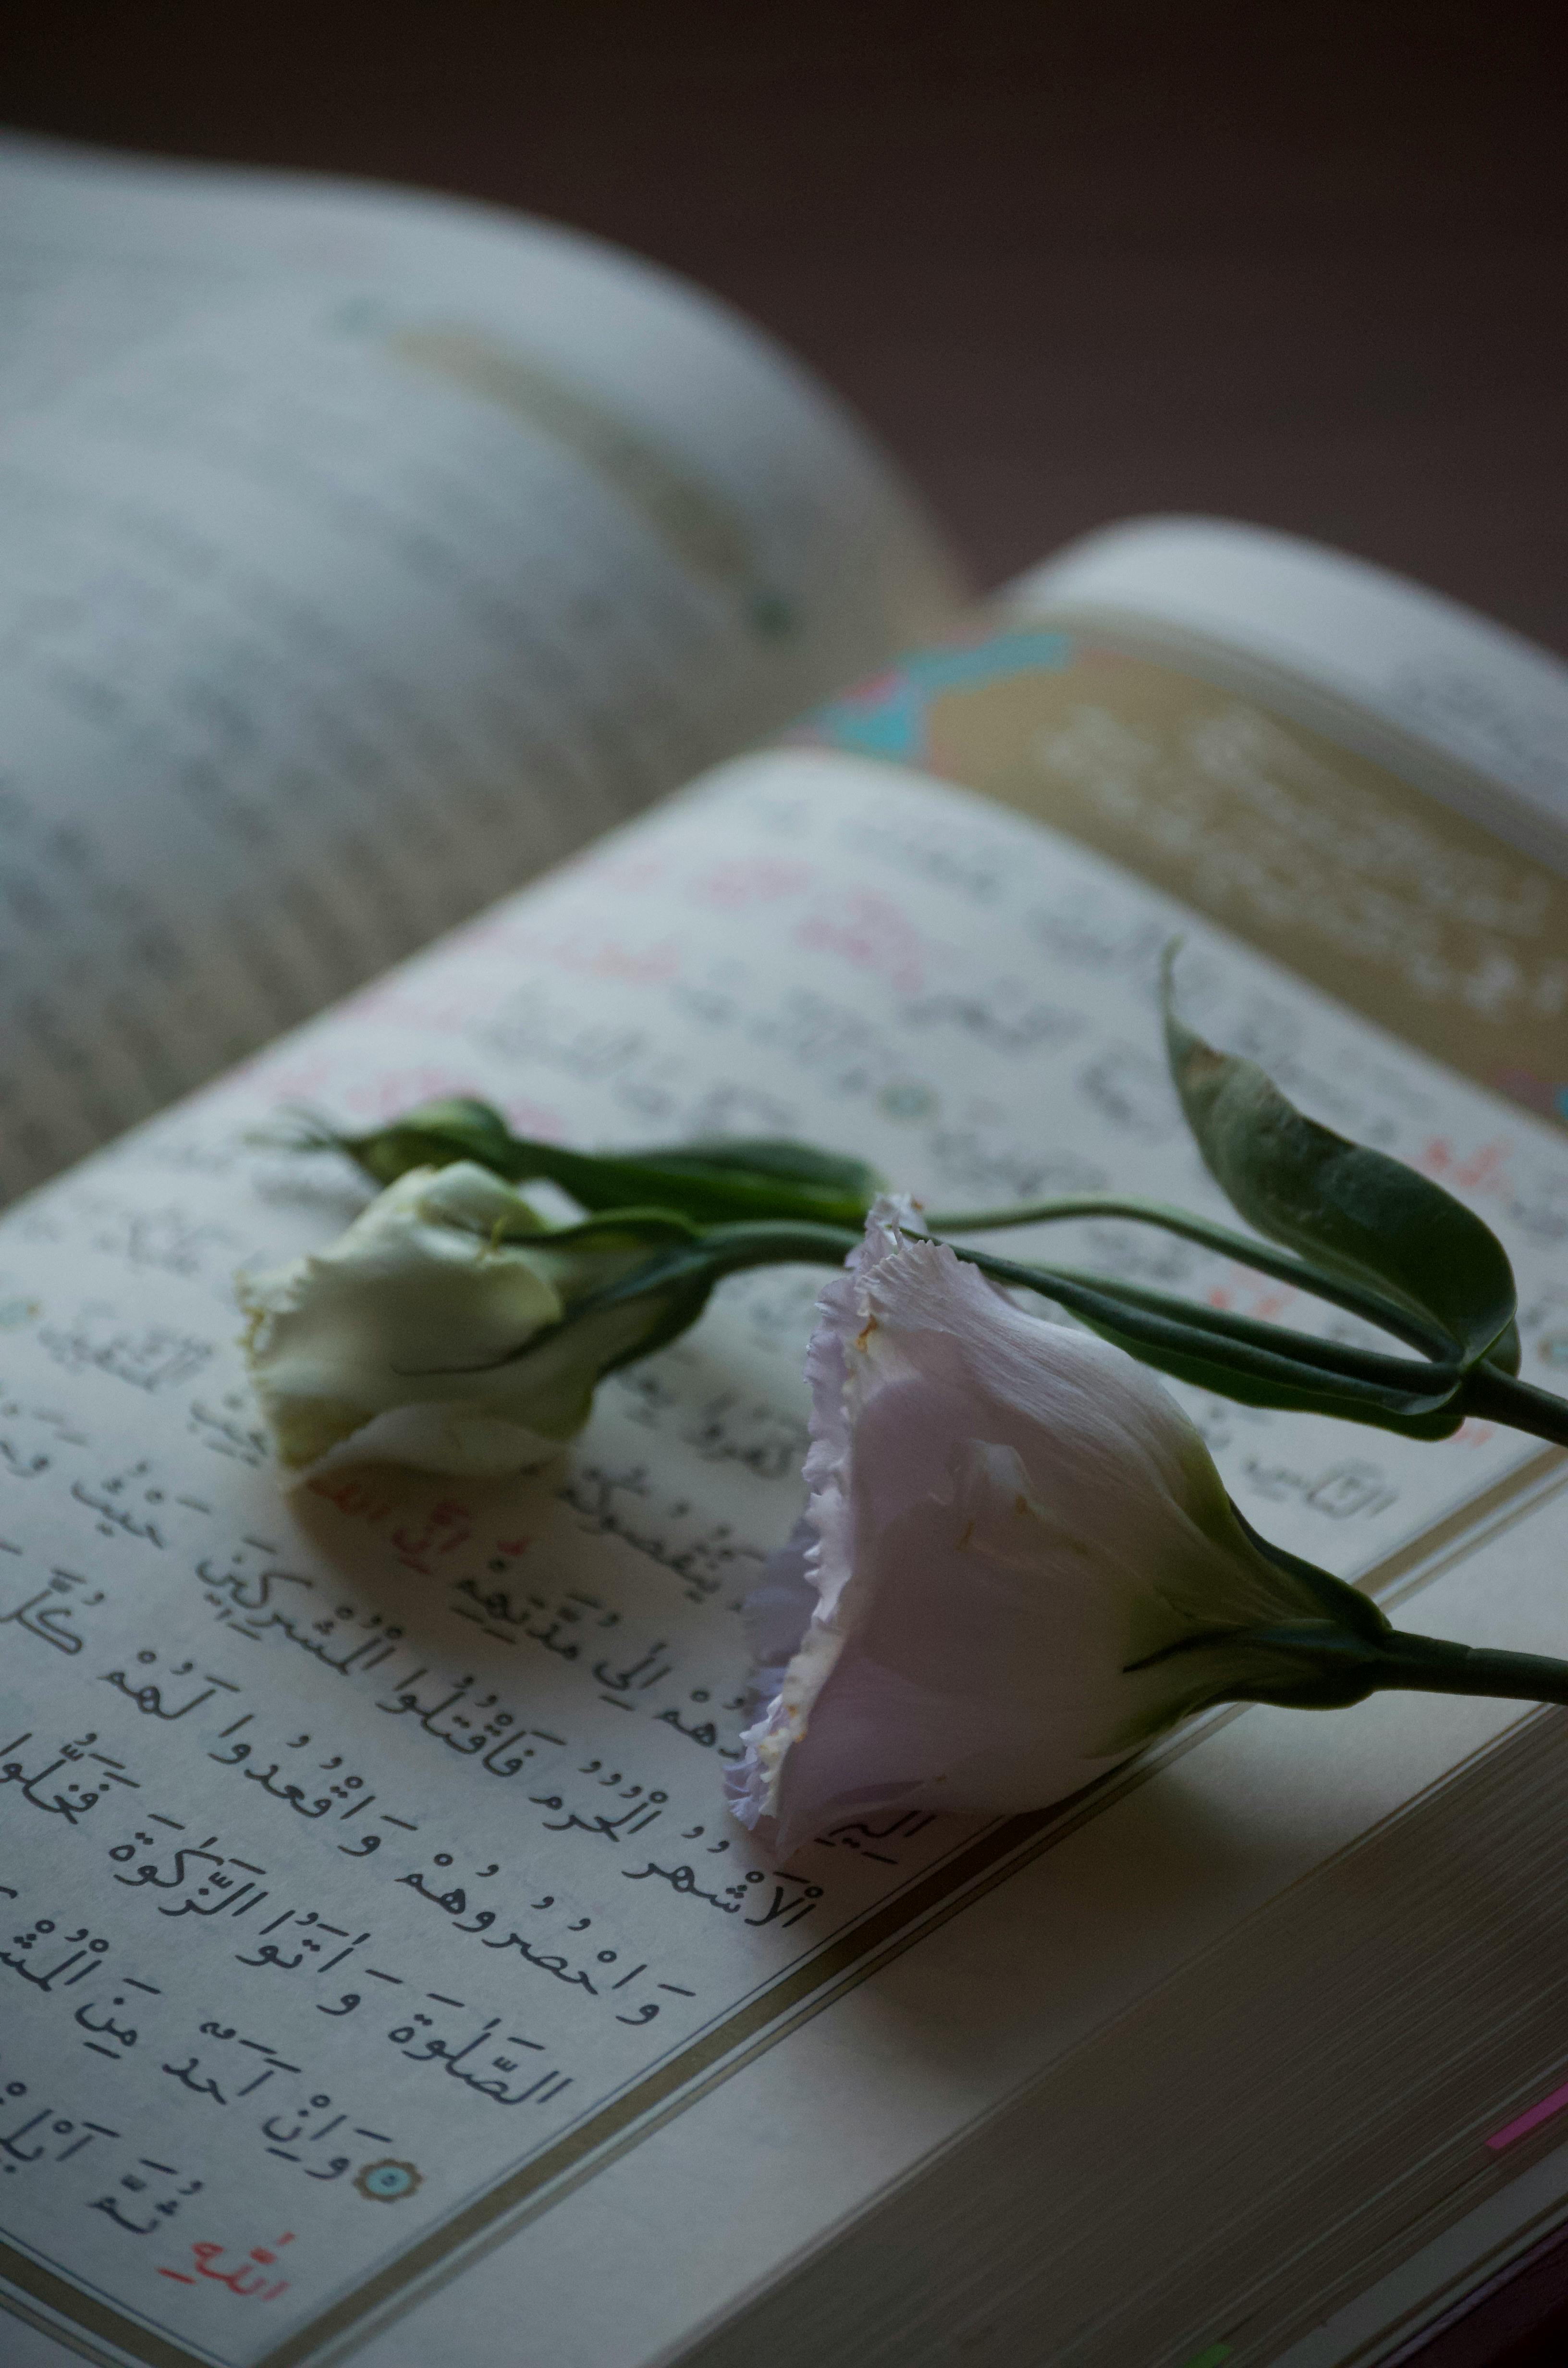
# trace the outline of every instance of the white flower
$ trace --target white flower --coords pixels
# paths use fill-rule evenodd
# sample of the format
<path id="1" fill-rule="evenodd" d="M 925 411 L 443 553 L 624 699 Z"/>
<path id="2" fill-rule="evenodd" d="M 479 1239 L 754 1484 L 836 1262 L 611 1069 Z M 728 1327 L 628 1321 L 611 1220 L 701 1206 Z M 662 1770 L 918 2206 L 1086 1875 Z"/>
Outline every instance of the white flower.
<path id="1" fill-rule="evenodd" d="M 909 1207 L 883 1199 L 873 1211 L 861 1247 L 824 1290 L 807 1367 L 814 1398 L 807 1515 L 787 1547 L 772 1557 L 750 1610 L 769 1706 L 745 1736 L 746 1759 L 731 1778 L 732 1806 L 747 1826 L 769 1825 L 783 1856 L 839 1817 L 914 1808 L 998 1813 L 1045 1805 L 1085 1785 L 1148 1737 L 1238 1682 L 1291 1685 L 1290 1659 L 1235 1633 L 1323 1619 L 1322 1593 L 1268 1560 L 1240 1524 L 1200 1436 L 1157 1380 L 1116 1347 L 1022 1312 L 947 1247 L 902 1235 Z"/>
<path id="2" fill-rule="evenodd" d="M 332 1247 L 267 1275 L 240 1278 L 240 1298 L 250 1320 L 244 1344 L 254 1380 L 283 1463 L 301 1468 L 354 1435 L 357 1453 L 440 1472 L 475 1475 L 510 1474 L 540 1463 L 585 1421 L 597 1379 L 666 1328 L 678 1293 L 653 1292 L 575 1316 L 580 1302 L 619 1281 L 687 1227 L 663 1218 L 621 1224 L 611 1217 L 551 1234 L 523 1196 L 486 1169 L 468 1162 L 408 1171 L 381 1195 Z"/>

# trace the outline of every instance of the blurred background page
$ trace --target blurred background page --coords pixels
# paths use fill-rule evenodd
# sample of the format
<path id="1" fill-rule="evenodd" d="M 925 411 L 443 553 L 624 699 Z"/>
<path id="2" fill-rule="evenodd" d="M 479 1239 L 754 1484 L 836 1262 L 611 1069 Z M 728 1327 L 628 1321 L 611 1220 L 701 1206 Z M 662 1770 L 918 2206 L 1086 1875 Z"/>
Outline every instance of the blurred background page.
<path id="1" fill-rule="evenodd" d="M 1411 575 L 1560 649 L 1568 649 L 1568 577 L 1560 562 L 1563 214 L 1559 11 L 1537 5 L 1257 10 L 1231 0 L 981 0 L 965 6 L 834 0 L 739 8 L 711 0 L 538 0 L 511 9 L 464 0 L 327 0 L 247 9 L 6 0 L 0 115 L 20 126 L 134 149 L 379 176 L 498 200 L 597 233 L 682 271 L 749 313 L 825 374 L 903 462 L 983 583 L 998 581 L 1091 526 L 1150 509 L 1229 514 L 1320 539 Z"/>

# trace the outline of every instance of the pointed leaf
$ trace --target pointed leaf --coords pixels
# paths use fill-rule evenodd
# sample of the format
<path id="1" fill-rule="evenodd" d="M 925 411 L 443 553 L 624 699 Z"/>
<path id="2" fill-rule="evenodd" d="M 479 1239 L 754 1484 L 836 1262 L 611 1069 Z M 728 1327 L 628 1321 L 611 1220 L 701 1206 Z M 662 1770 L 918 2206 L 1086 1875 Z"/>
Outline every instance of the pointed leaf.
<path id="1" fill-rule="evenodd" d="M 886 1179 L 869 1162 L 784 1137 L 740 1138 L 714 1137 L 620 1156 L 637 1164 L 650 1163 L 671 1170 L 740 1171 L 786 1183 L 804 1185 L 840 1195 L 867 1211 L 877 1195 L 887 1189 Z"/>
<path id="2" fill-rule="evenodd" d="M 794 1216 L 846 1224 L 861 1224 L 878 1193 L 887 1189 L 884 1178 L 868 1162 L 785 1137 L 711 1138 L 614 1156 L 621 1165 L 659 1179 L 663 1190 L 685 1188 L 702 1198 L 702 1213 L 710 1209 L 713 1223 L 752 1212 L 758 1218 Z"/>
<path id="3" fill-rule="evenodd" d="M 1517 1350 L 1508 1337 L 1516 1308 L 1516 1287 L 1506 1254 L 1489 1228 L 1442 1189 L 1392 1156 L 1349 1141 L 1300 1113 L 1255 1062 L 1214 1051 L 1177 1018 L 1172 1001 L 1172 953 L 1166 952 L 1162 993 L 1168 1063 L 1189 1125 L 1210 1172 L 1238 1212 L 1266 1236 L 1333 1272 L 1375 1287 L 1448 1333 L 1469 1365 L 1497 1346 L 1499 1363 Z"/>

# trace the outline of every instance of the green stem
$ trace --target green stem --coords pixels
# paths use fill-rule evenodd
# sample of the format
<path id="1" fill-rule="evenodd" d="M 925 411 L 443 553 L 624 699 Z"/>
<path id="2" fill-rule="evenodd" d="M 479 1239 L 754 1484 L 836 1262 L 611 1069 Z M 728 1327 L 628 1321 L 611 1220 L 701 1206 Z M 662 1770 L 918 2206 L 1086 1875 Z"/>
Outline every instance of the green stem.
<path id="1" fill-rule="evenodd" d="M 1433 1437 L 1455 1427 L 1459 1417 L 1446 1414 L 1460 1379 L 1459 1370 L 1346 1347 L 1116 1281 L 1003 1260 L 980 1248 L 954 1246 L 955 1255 L 1004 1284 L 1027 1286 L 1053 1297 L 1089 1326 L 1168 1373 L 1254 1403 L 1284 1404 L 1369 1419 Z M 723 1275 L 753 1266 L 784 1262 L 837 1266 L 860 1240 L 859 1233 L 824 1224 L 772 1222 L 721 1225 L 623 1279 L 608 1296 L 615 1299 L 701 1275 L 710 1287 Z M 592 1304 L 594 1312 L 608 1299 L 602 1293 Z"/>
<path id="2" fill-rule="evenodd" d="M 1163 1204 L 1134 1197 L 1100 1193 L 1057 1196 L 1036 1201 L 1016 1203 L 996 1209 L 929 1214 L 924 1220 L 933 1233 L 976 1233 L 1074 1218 L 1119 1217 L 1160 1224 L 1192 1238 L 1252 1247 L 1250 1239 L 1221 1225 Z"/>
<path id="3" fill-rule="evenodd" d="M 1454 1342 L 1379 1295 L 1318 1273 L 1313 1268 L 1204 1219 L 1162 1204 L 1108 1195 L 1079 1195 L 989 1212 L 944 1212 L 925 1220 L 931 1233 L 968 1233 L 1088 1217 L 1118 1217 L 1153 1224 L 1218 1251 L 1370 1321 L 1443 1365 L 1455 1356 Z M 1568 1402 L 1486 1361 L 1472 1367 L 1462 1386 L 1461 1400 L 1465 1412 L 1568 1447 Z M 1324 1345 L 1271 1326 L 1276 1338 L 1296 1341 L 1314 1362 L 1323 1358 Z M 1006 1273 L 1005 1263 L 960 1248 L 959 1252 L 1005 1280 L 1023 1280 L 1021 1272 Z M 1040 1269 L 1038 1287 L 1050 1292 L 1050 1269 Z M 1210 1321 L 1207 1310 L 1193 1308 L 1193 1320 Z M 1078 1279 L 1108 1288 L 1108 1278 Z M 1140 1294 L 1151 1304 L 1164 1294 Z"/>
<path id="4" fill-rule="evenodd" d="M 1006 1260 L 981 1249 L 954 1245 L 954 1255 L 1006 1285 L 1026 1287 L 1056 1300 L 1082 1320 L 1118 1338 L 1135 1335 L 1153 1364 L 1180 1373 L 1176 1360 L 1197 1348 L 1227 1360 L 1236 1374 L 1251 1372 L 1283 1383 L 1297 1375 L 1304 1386 L 1364 1385 L 1437 1402 L 1450 1397 L 1459 1379 L 1459 1367 L 1411 1360 L 1355 1348 L 1106 1277 Z M 1226 1394 L 1221 1365 L 1220 1377 L 1204 1383 Z"/>
<path id="5" fill-rule="evenodd" d="M 1472 1369 L 1465 1383 L 1461 1399 L 1467 1412 L 1478 1417 L 1495 1421 L 1568 1447 L 1568 1402 L 1484 1362 Z"/>
<path id="6" fill-rule="evenodd" d="M 1440 1329 L 1373 1290 L 1323 1273 L 1303 1260 L 1232 1229 L 1173 1206 L 1117 1195 L 1085 1194 L 1062 1197 L 992 1211 L 942 1212 L 924 1220 L 933 1234 L 967 1234 L 1087 1218 L 1118 1219 L 1149 1224 L 1210 1249 L 1366 1320 L 1439 1362 L 1455 1354 L 1455 1342 Z"/>
<path id="7" fill-rule="evenodd" d="M 953 1246 L 955 1255 L 1005 1284 L 1025 1286 L 1052 1297 L 1091 1324 L 1107 1316 L 1159 1327 L 1186 1326 L 1209 1348 L 1219 1338 L 1235 1358 L 1266 1356 L 1286 1372 L 1292 1356 L 1304 1379 L 1381 1388 L 1441 1390 L 1445 1370 L 1316 1338 L 1276 1325 L 1223 1314 L 1110 1279 L 1004 1259 L 980 1249 Z M 730 1224 L 705 1230 L 699 1242 L 671 1254 L 661 1272 L 673 1273 L 676 1266 L 700 1268 L 711 1277 L 772 1262 L 839 1265 L 862 1236 L 830 1225 L 778 1222 Z M 1187 1342 L 1172 1334 L 1148 1345 L 1168 1345 L 1173 1354 Z M 1446 1369 L 1449 1389 L 1455 1376 Z"/>
<path id="8" fill-rule="evenodd" d="M 1568 1704 L 1568 1663 L 1550 1656 L 1471 1646 L 1395 1630 L 1383 1640 L 1383 1664 L 1377 1681 L 1378 1690 L 1409 1690 L 1460 1696 L 1511 1699 Z"/>
<path id="9" fill-rule="evenodd" d="M 1439 1397 L 1444 1372 L 1295 1334 L 1284 1327 L 1250 1322 L 1096 1278 L 1021 1265 L 959 1247 L 957 1255 L 1005 1282 L 1062 1294 L 1065 1304 L 1090 1322 L 1145 1317 L 1141 1329 L 1162 1333 L 1174 1318 L 1216 1334 L 1205 1346 L 1251 1366 L 1263 1351 L 1284 1381 L 1292 1378 L 1286 1360 L 1300 1360 L 1294 1378 L 1303 1389 L 1315 1383 L 1347 1394 L 1333 1411 L 1356 1414 L 1348 1394 L 1360 1390 L 1419 1392 L 1424 1384 Z M 754 1267 L 783 1263 L 838 1267 L 863 1238 L 858 1230 L 830 1224 L 776 1221 L 730 1223 L 707 1229 L 691 1248 L 672 1253 L 662 1271 L 672 1279 L 675 1267 L 704 1271 L 712 1280 Z M 1568 1403 L 1486 1364 L 1474 1367 L 1461 1384 L 1464 1411 L 1568 1446 Z M 1176 1370 L 1187 1343 L 1174 1335 L 1137 1344 L 1168 1370 Z M 1086 1196 L 1075 1204 L 1057 1203 L 1057 1213 L 1123 1210 L 1146 1214 L 1146 1208 Z M 1356 1295 L 1314 1276 L 1310 1288 L 1361 1313 Z M 1397 1310 L 1380 1310 L 1379 1321 L 1412 1338 L 1411 1328 Z M 1205 1373 L 1206 1385 L 1224 1390 L 1224 1374 Z M 1191 1220 L 1195 1239 L 1204 1220 Z"/>
<path id="10" fill-rule="evenodd" d="M 718 1275 L 780 1262 L 839 1267 L 862 1240 L 861 1230 L 809 1222 L 756 1221 L 725 1224 L 706 1229 L 692 1258 Z"/>

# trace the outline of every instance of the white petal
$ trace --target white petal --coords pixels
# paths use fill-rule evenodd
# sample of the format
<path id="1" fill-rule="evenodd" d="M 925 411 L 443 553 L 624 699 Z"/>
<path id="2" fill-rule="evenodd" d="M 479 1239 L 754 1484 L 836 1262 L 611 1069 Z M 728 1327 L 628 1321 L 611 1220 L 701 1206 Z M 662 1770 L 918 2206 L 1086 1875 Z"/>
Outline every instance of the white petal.
<path id="1" fill-rule="evenodd" d="M 662 1312 L 655 1300 L 630 1302 L 598 1317 L 562 1324 L 570 1297 L 617 1279 L 645 1254 L 634 1239 L 558 1247 L 518 1193 L 472 1162 L 411 1171 L 396 1181 L 328 1249 L 239 1286 L 250 1324 L 245 1344 L 254 1379 L 284 1463 L 299 1470 L 351 1440 L 356 1455 L 460 1474 L 528 1469 L 585 1422 L 600 1372 L 645 1338 Z"/>
<path id="2" fill-rule="evenodd" d="M 736 1812 L 748 1824 L 777 1820 L 778 1849 L 789 1852 L 831 1818 L 894 1806 L 997 1811 L 1047 1804 L 1116 1764 L 1131 1738 L 1175 1717 L 1210 1668 L 1187 1658 L 1131 1673 L 1127 1665 L 1213 1628 L 1298 1616 L 1312 1607 L 1305 1589 L 1265 1562 L 1239 1527 L 1200 1437 L 1153 1376 L 1108 1343 L 1024 1314 L 946 1247 L 900 1235 L 902 1210 L 881 1203 L 851 1265 L 824 1289 L 808 1364 L 814 1394 L 807 1539 L 769 1565 L 778 1649 L 812 1584 L 818 1600 L 733 1782 Z"/>

